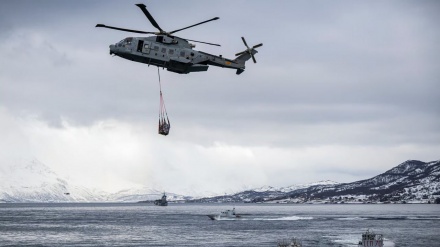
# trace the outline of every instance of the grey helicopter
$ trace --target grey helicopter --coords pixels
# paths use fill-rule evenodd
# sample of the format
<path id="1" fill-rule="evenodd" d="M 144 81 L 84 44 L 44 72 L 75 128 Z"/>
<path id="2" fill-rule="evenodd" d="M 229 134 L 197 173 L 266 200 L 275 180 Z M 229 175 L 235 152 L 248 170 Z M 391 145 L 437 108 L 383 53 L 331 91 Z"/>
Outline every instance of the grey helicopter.
<path id="1" fill-rule="evenodd" d="M 187 39 L 175 36 L 174 33 L 212 21 L 220 19 L 217 17 L 192 25 L 169 32 L 163 30 L 148 11 L 144 4 L 136 4 L 142 11 L 154 27 L 160 31 L 156 32 L 149 32 L 115 27 L 97 23 L 96 27 L 100 27 L 129 32 L 143 34 L 153 34 L 156 36 L 142 37 L 128 37 L 115 44 L 110 45 L 110 55 L 114 55 L 129 60 L 165 68 L 169 71 L 181 74 L 187 74 L 191 72 L 203 72 L 208 70 L 209 65 L 232 69 L 236 69 L 236 74 L 238 75 L 245 71 L 245 62 L 251 58 L 255 64 L 256 60 L 254 56 L 257 52 L 254 48 L 262 47 L 262 43 L 249 47 L 243 36 L 242 40 L 247 49 L 237 54 L 235 59 L 230 59 L 195 50 L 195 45 L 188 41 L 211 45 L 220 46 L 219 44 L 205 42 Z"/>

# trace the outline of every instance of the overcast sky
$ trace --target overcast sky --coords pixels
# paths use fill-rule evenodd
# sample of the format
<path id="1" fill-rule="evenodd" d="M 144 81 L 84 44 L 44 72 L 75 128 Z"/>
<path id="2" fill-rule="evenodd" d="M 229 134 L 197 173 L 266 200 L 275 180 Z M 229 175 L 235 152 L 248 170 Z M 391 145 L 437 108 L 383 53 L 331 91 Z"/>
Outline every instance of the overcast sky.
<path id="1" fill-rule="evenodd" d="M 264 43 L 256 56 L 257 64 L 248 61 L 245 72 L 238 76 L 231 70 L 211 66 L 207 72 L 182 75 L 161 70 L 163 92 L 172 127 L 169 136 L 157 135 L 159 99 L 157 68 L 109 55 L 109 45 L 134 34 L 95 27 L 97 23 L 147 31 L 156 31 L 133 1 L 3 1 L 0 6 L 0 166 L 5 166 L 18 159 L 38 159 L 60 175 L 77 184 L 113 192 L 124 188 L 145 186 L 177 193 L 222 193 L 266 185 L 283 186 L 329 179 L 339 182 L 350 182 L 371 177 L 410 159 L 429 161 L 440 159 L 440 1 L 146 1 L 147 8 L 164 30 L 170 31 L 218 16 L 219 20 L 179 32 L 179 37 L 221 44 L 221 48 L 198 43 L 195 49 L 230 58 L 245 48 L 240 38 L 244 35 L 249 45 Z"/>

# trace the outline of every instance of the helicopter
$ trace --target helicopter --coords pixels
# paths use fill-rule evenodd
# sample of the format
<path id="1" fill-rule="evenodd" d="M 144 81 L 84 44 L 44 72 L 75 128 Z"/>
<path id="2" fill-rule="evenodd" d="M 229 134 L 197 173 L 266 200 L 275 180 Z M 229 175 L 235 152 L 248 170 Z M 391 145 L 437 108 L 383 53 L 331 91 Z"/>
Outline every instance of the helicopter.
<path id="1" fill-rule="evenodd" d="M 115 44 L 110 44 L 110 55 L 114 55 L 129 60 L 165 68 L 169 71 L 181 74 L 187 74 L 193 72 L 203 72 L 208 70 L 209 65 L 232 69 L 236 69 L 236 74 L 238 75 L 245 71 L 245 62 L 251 58 L 255 64 L 256 62 L 254 55 L 258 52 L 254 48 L 262 47 L 262 43 L 249 47 L 243 36 L 242 40 L 247 49 L 237 54 L 235 59 L 230 59 L 199 51 L 192 49 L 196 46 L 188 41 L 211 45 L 220 46 L 219 44 L 205 42 L 187 39 L 175 36 L 174 33 L 219 19 L 219 17 L 214 18 L 192 25 L 169 32 L 163 30 L 148 11 L 144 4 L 136 4 L 142 11 L 151 23 L 159 32 L 149 32 L 115 27 L 97 23 L 96 27 L 99 27 L 141 34 L 153 34 L 156 36 L 142 37 L 128 37 Z"/>

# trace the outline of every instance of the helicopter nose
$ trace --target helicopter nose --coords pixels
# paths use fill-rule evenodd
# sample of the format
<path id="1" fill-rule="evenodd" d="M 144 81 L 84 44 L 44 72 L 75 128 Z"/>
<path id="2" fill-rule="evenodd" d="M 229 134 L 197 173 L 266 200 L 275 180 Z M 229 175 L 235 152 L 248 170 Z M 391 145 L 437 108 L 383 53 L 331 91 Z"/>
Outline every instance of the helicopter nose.
<path id="1" fill-rule="evenodd" d="M 110 55 L 115 54 L 115 45 L 111 45 L 109 46 L 110 50 Z"/>

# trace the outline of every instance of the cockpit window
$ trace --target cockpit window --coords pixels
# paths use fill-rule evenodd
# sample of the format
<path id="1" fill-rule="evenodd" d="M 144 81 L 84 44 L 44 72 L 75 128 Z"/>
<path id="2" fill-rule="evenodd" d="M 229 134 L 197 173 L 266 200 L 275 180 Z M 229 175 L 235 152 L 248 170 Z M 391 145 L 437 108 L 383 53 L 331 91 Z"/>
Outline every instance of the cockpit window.
<path id="1" fill-rule="evenodd" d="M 131 38 L 126 38 L 125 41 L 126 44 L 130 45 L 132 42 L 133 38 L 129 37 Z"/>
<path id="2" fill-rule="evenodd" d="M 122 47 L 120 46 L 127 45 L 131 45 L 131 44 L 133 40 L 133 38 L 129 37 L 131 38 L 127 38 L 122 40 L 117 43 L 117 46 Z"/>

